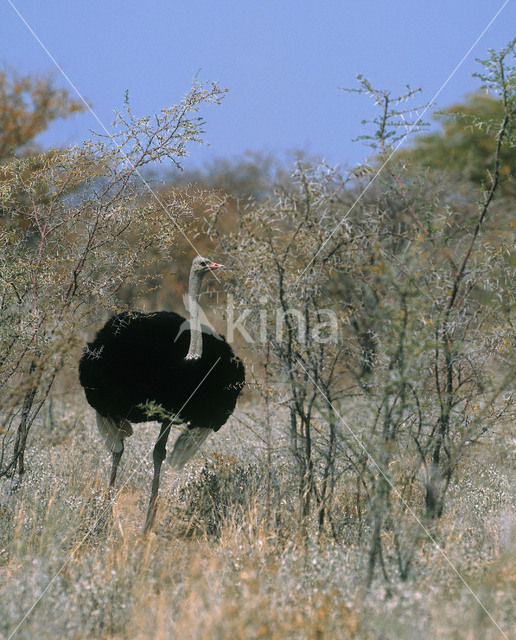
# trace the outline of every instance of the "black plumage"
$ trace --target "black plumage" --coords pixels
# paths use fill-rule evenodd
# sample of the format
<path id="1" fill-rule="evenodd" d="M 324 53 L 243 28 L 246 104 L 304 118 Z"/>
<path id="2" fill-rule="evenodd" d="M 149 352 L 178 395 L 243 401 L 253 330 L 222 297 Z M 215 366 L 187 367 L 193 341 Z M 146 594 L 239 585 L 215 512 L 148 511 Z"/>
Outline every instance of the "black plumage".
<path id="1" fill-rule="evenodd" d="M 203 427 L 217 431 L 232 413 L 245 380 L 244 366 L 223 337 L 202 326 L 202 355 L 200 359 L 186 360 L 190 339 L 190 330 L 186 319 L 173 312 L 160 311 L 153 313 L 126 312 L 111 318 L 98 333 L 93 342 L 87 344 L 79 366 L 80 381 L 89 403 L 99 414 L 136 423 L 163 419 L 163 413 L 149 411 L 150 403 L 158 404 L 162 409 L 194 427 Z"/>

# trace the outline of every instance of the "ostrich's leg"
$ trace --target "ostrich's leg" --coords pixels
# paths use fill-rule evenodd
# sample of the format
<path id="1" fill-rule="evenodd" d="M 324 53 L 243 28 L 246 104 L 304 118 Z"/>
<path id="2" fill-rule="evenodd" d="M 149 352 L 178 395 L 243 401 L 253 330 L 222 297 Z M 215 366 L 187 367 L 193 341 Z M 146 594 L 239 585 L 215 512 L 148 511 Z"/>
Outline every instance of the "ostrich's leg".
<path id="1" fill-rule="evenodd" d="M 161 424 L 161 430 L 153 451 L 154 473 L 152 484 L 151 495 L 144 528 L 144 532 L 147 533 L 152 527 L 155 516 L 157 505 L 157 498 L 159 485 L 161 465 L 166 456 L 166 444 L 170 432 L 171 424 L 170 422 L 165 422 Z"/>
<path id="2" fill-rule="evenodd" d="M 118 452 L 113 451 L 112 456 L 112 464 L 108 488 L 104 498 L 102 511 L 99 517 L 98 526 L 98 530 L 102 531 L 107 525 L 112 516 L 113 508 L 113 501 L 115 493 L 115 483 L 118 466 L 124 450 L 123 439 L 121 442 L 122 447 L 120 451 Z"/>
<path id="3" fill-rule="evenodd" d="M 96 411 L 96 420 L 100 435 L 102 436 L 108 449 L 112 452 L 112 465 L 109 484 L 109 493 L 112 494 L 115 483 L 119 463 L 124 450 L 124 438 L 131 436 L 133 432 L 132 426 L 127 419 L 104 416 Z"/>
<path id="4" fill-rule="evenodd" d="M 114 488 L 116 477 L 118 466 L 124 450 L 123 439 L 121 442 L 122 447 L 121 451 L 112 453 L 112 465 L 110 477 L 109 486 L 110 493 L 112 493 Z"/>

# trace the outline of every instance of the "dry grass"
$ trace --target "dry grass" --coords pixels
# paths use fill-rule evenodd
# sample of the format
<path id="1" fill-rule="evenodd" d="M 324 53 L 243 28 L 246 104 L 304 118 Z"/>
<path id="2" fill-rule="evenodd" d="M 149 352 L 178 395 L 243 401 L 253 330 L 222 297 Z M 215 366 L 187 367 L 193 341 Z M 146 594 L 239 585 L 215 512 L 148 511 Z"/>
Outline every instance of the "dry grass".
<path id="1" fill-rule="evenodd" d="M 506 438 L 472 454 L 455 487 L 437 539 L 449 562 L 430 540 L 422 540 L 410 580 L 387 585 L 379 580 L 368 592 L 364 588 L 365 549 L 357 536 L 346 536 L 346 544 L 325 538 L 302 540 L 296 527 L 294 500 L 287 476 L 281 478 L 275 513 L 267 513 L 264 497 L 264 472 L 260 464 L 243 464 L 237 450 L 233 458 L 211 454 L 210 463 L 201 457 L 178 479 L 168 469 L 164 475 L 156 529 L 147 539 L 141 533 L 150 482 L 153 429 L 143 427 L 128 447 L 121 476 L 121 489 L 108 519 L 104 494 L 108 463 L 92 425 L 79 425 L 65 438 L 50 438 L 43 448 L 29 450 L 30 468 L 21 487 L 12 493 L 4 483 L 0 503 L 0 633 L 2 638 L 31 639 L 57 638 L 126 640 L 139 639 L 313 639 L 317 638 L 404 639 L 420 638 L 495 639 L 504 638 L 496 624 L 509 636 L 514 626 L 516 583 L 511 457 Z M 482 602 L 484 610 L 449 563 L 450 562 Z M 62 419 L 56 418 L 52 428 L 62 432 Z M 214 451 L 219 442 L 214 437 L 206 449 Z M 357 523 L 347 517 L 351 533 Z M 345 507 L 345 494 L 336 509 Z M 34 429 L 32 443 L 37 442 L 38 432 Z M 229 429 L 222 439 L 231 442 Z"/>

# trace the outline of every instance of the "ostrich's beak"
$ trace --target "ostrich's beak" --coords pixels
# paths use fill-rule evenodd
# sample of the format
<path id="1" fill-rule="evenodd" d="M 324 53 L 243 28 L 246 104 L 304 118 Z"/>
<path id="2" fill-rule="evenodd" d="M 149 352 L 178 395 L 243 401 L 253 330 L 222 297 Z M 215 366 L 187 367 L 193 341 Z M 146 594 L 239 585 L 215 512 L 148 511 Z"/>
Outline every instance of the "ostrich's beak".
<path id="1" fill-rule="evenodd" d="M 214 262 L 209 265 L 209 269 L 213 270 L 221 268 L 224 268 L 224 265 L 222 264 L 214 263 Z"/>

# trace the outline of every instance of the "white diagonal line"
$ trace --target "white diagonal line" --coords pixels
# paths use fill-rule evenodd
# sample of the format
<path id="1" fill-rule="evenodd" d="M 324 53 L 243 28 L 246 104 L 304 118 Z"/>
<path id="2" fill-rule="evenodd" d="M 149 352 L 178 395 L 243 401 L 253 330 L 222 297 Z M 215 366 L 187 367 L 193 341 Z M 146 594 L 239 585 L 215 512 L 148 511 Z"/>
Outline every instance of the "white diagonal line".
<path id="1" fill-rule="evenodd" d="M 24 17 L 15 5 L 12 0 L 6 0 L 37 42 L 70 86 L 105 133 L 108 138 L 113 142 L 113 136 L 91 106 L 87 101 L 71 79 L 61 66 Z M 141 172 L 130 160 L 123 150 L 119 150 L 121 154 L 134 171 L 149 192 L 152 196 L 165 212 L 175 226 L 195 252 L 199 257 L 200 254 L 187 235 L 171 214 L 161 199 L 143 176 Z M 221 282 L 214 271 L 212 273 L 216 280 Z"/>
<path id="2" fill-rule="evenodd" d="M 393 492 L 422 530 L 434 545 L 439 553 L 463 584 L 494 625 L 506 640 L 510 639 L 490 613 L 486 607 L 461 574 L 435 539 L 432 534 L 412 509 L 368 450 L 361 440 L 344 420 L 340 414 L 326 396 L 324 392 L 320 387 L 306 368 L 299 357 L 297 357 L 298 362 L 311 382 L 328 404 L 341 423 L 348 431 L 359 446 L 364 452 L 387 483 Z"/>
<path id="3" fill-rule="evenodd" d="M 351 212 L 360 201 L 390 161 L 399 148 L 407 139 L 414 130 L 421 119 L 436 100 L 469 56 L 473 50 L 489 29 L 507 5 L 510 0 L 505 1 L 463 56 L 440 87 L 435 93 L 416 121 L 409 127 L 406 133 L 396 145 L 390 154 L 358 196 L 340 221 L 322 244 L 301 273 L 296 280 L 295 285 L 297 285 L 304 274 L 329 241 L 345 221 Z"/>
<path id="4" fill-rule="evenodd" d="M 92 533 L 98 523 L 105 515 L 109 506 L 101 510 L 99 515 L 90 527 L 88 531 L 69 553 L 67 557 L 59 569 L 49 581 L 46 586 L 23 616 L 14 629 L 6 639 L 11 640 L 37 605 L 42 599 L 55 581 L 64 570 L 72 559 L 74 555 Z M 211 367 L 197 386 L 171 420 L 172 423 L 194 396 L 221 358 L 219 357 Z M 139 470 L 143 463 L 143 457 L 133 469 L 124 482 L 120 485 L 115 494 L 114 498 L 123 490 L 135 473 Z M 160 438 L 156 441 L 159 442 Z"/>

